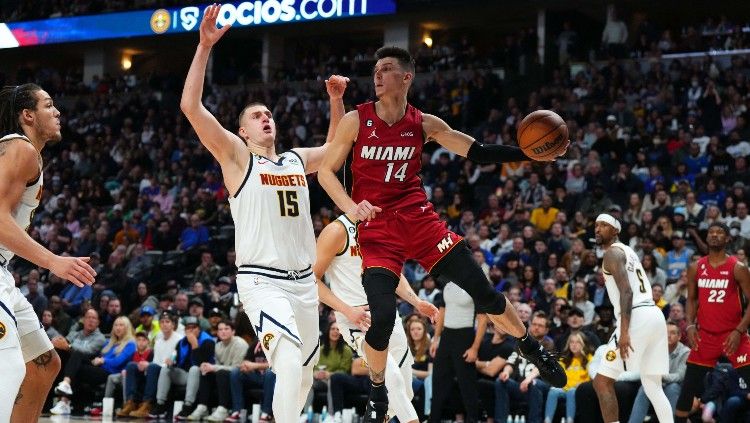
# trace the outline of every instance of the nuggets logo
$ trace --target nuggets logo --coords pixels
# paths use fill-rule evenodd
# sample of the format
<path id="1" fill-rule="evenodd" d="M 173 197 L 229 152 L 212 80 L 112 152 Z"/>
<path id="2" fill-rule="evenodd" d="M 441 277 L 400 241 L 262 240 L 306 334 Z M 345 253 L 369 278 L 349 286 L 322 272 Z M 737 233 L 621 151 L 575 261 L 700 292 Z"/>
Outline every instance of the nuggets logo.
<path id="1" fill-rule="evenodd" d="M 152 15 L 150 21 L 150 25 L 153 32 L 157 34 L 161 34 L 167 31 L 171 23 L 171 17 L 168 11 L 164 9 L 157 9 Z"/>
<path id="2" fill-rule="evenodd" d="M 263 336 L 263 338 L 262 342 L 263 346 L 266 350 L 270 350 L 270 342 L 273 340 L 274 336 L 272 333 L 267 333 L 267 334 Z"/>
<path id="3" fill-rule="evenodd" d="M 616 352 L 611 350 L 606 353 L 606 360 L 612 362 L 610 361 L 614 361 L 616 358 Z"/>
<path id="4" fill-rule="evenodd" d="M 4 338 L 4 337 L 6 334 L 6 329 L 5 325 L 1 322 L 0 323 L 0 339 Z"/>

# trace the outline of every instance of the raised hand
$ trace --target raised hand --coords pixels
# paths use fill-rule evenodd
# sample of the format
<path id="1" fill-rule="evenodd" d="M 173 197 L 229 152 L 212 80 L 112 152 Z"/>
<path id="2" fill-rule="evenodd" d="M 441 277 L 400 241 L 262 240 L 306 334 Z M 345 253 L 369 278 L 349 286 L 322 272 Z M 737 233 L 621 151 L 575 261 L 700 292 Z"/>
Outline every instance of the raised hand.
<path id="1" fill-rule="evenodd" d="M 221 28 L 217 28 L 217 19 L 221 5 L 214 3 L 206 9 L 200 25 L 200 40 L 199 44 L 204 46 L 210 48 L 224 35 L 231 26 L 232 25 L 227 25 Z"/>
<path id="2" fill-rule="evenodd" d="M 347 77 L 337 75 L 333 75 L 329 77 L 329 79 L 325 80 L 326 88 L 328 94 L 331 99 L 340 99 L 343 97 L 347 84 L 351 80 Z"/>
<path id="3" fill-rule="evenodd" d="M 67 280 L 79 287 L 86 285 L 90 285 L 94 283 L 96 274 L 95 270 L 88 264 L 89 258 L 85 257 L 81 258 L 77 257 L 68 257 L 56 256 L 50 265 L 49 270 L 60 278 Z"/>

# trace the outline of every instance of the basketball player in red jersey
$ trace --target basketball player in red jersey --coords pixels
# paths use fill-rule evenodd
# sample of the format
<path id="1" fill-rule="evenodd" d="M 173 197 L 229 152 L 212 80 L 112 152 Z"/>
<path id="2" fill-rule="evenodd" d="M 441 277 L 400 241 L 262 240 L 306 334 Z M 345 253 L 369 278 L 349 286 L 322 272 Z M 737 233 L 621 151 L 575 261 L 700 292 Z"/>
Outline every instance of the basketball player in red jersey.
<path id="1" fill-rule="evenodd" d="M 433 140 L 455 153 L 482 164 L 530 160 L 519 148 L 496 145 L 482 145 L 467 135 L 452 129 L 438 117 L 423 113 L 407 103 L 407 95 L 415 74 L 413 59 L 407 51 L 396 47 L 383 47 L 376 52 L 377 62 L 374 69 L 375 93 L 379 101 L 362 104 L 343 117 L 318 172 L 318 180 L 340 209 L 358 219 L 358 240 L 363 261 L 362 283 L 366 292 L 371 314 L 371 326 L 364 339 L 372 386 L 365 416 L 367 422 L 383 422 L 388 407 L 384 379 L 388 344 L 396 311 L 395 291 L 404 260 L 414 258 L 438 280 L 453 281 L 472 296 L 478 312 L 487 313 L 497 327 L 520 339 L 519 346 L 521 353 L 538 367 L 543 378 L 558 387 L 566 385 L 566 376 L 553 354 L 544 350 L 534 338 L 530 336 L 512 306 L 506 307 L 507 299 L 494 290 L 461 237 L 448 230 L 428 201 L 419 177 L 422 149 L 425 142 Z M 335 174 L 352 151 L 352 197 L 348 196 Z"/>
<path id="2" fill-rule="evenodd" d="M 750 308 L 743 310 L 741 290 L 746 298 L 750 298 L 750 273 L 747 267 L 734 256 L 728 255 L 725 249 L 730 240 L 729 227 L 720 223 L 712 223 L 708 229 L 707 240 L 709 255 L 701 258 L 688 269 L 687 327 L 688 341 L 692 350 L 687 361 L 687 367 L 676 409 L 675 422 L 685 422 L 693 404 L 693 398 L 701 394 L 705 374 L 713 369 L 719 357 L 725 355 L 745 381 L 750 381 L 750 339 L 747 332 L 750 321 Z"/>

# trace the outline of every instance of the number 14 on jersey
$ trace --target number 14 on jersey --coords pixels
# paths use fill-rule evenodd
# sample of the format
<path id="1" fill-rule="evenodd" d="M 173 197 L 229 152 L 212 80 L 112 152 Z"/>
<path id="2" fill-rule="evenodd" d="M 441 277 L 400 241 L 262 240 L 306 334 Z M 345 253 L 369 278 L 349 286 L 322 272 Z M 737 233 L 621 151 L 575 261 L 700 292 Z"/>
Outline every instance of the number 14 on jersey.
<path id="1" fill-rule="evenodd" d="M 408 165 L 408 162 L 402 164 L 396 171 L 394 175 L 393 170 L 396 163 L 390 162 L 386 164 L 387 169 L 384 180 L 386 182 L 390 182 L 392 177 L 400 181 L 400 182 L 404 182 L 406 178 L 406 174 Z"/>

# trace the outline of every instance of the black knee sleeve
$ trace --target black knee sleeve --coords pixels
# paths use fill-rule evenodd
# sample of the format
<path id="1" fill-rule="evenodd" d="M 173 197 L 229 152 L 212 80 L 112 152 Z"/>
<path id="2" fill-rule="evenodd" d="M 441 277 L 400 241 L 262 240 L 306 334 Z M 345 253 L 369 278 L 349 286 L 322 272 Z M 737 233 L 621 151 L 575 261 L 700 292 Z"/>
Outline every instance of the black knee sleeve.
<path id="1" fill-rule="evenodd" d="M 503 314 L 506 304 L 505 297 L 494 289 L 479 265 L 478 266 L 466 244 L 463 240 L 437 263 L 433 267 L 431 273 L 436 281 L 453 282 L 467 292 L 473 299 L 477 313 L 485 313 L 497 315 Z"/>
<path id="2" fill-rule="evenodd" d="M 383 351 L 387 349 L 390 337 L 393 329 L 396 310 L 396 298 L 395 291 L 399 281 L 398 276 L 388 270 L 379 268 L 367 268 L 363 274 L 362 283 L 366 293 L 371 316 L 371 325 L 366 334 L 365 339 L 368 345 L 378 351 Z"/>
<path id="3" fill-rule="evenodd" d="M 676 410 L 681 411 L 688 412 L 692 409 L 694 397 L 700 397 L 703 393 L 705 377 L 708 372 L 712 370 L 712 368 L 691 363 L 687 363 L 685 375 L 683 380 L 680 394 L 676 406 Z"/>

